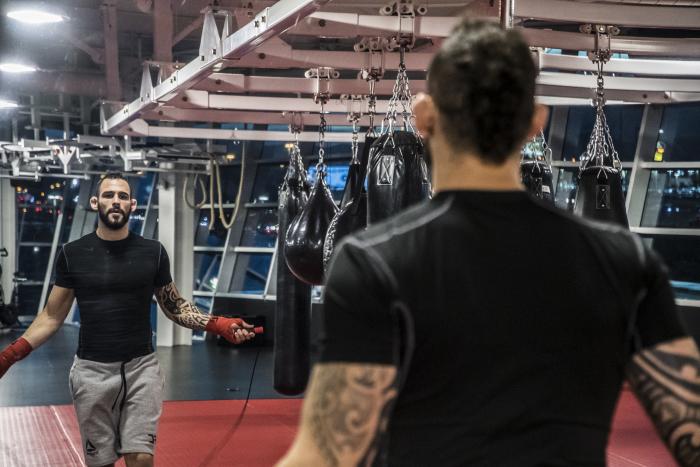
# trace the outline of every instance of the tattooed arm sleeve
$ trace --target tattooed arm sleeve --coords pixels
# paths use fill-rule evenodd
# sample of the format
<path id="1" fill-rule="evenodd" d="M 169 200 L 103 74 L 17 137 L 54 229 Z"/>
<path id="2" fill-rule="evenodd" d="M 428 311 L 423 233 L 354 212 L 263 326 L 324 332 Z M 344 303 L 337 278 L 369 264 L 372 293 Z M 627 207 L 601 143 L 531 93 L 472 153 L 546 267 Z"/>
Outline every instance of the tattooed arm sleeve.
<path id="1" fill-rule="evenodd" d="M 210 316 L 202 312 L 194 305 L 182 297 L 173 282 L 170 283 L 162 287 L 156 289 L 156 298 L 161 308 L 168 318 L 180 325 L 187 328 L 195 330 L 204 330 L 210 318 Z"/>
<path id="2" fill-rule="evenodd" d="M 654 423 L 660 435 L 677 461 L 682 466 L 700 466 L 700 355 L 692 338 L 679 338 L 641 351 L 634 355 L 627 369 L 628 378 L 633 389 Z"/>
<path id="3" fill-rule="evenodd" d="M 309 466 L 307 465 L 335 467 L 371 465 L 378 452 L 379 439 L 386 429 L 390 410 L 397 395 L 396 383 L 397 371 L 395 366 L 374 364 L 322 363 L 314 367 L 308 392 L 305 398 L 300 429 L 294 444 L 285 458 L 279 463 L 277 467 Z"/>

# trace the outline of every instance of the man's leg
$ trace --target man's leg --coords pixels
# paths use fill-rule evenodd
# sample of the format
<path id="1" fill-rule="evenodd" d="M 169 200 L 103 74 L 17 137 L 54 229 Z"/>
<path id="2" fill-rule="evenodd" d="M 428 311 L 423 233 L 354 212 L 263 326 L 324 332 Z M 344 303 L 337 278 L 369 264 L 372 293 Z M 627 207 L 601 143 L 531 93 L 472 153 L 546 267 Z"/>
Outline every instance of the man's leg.
<path id="1" fill-rule="evenodd" d="M 124 455 L 125 462 L 127 467 L 153 467 L 153 455 L 146 453 L 129 453 Z"/>
<path id="2" fill-rule="evenodd" d="M 120 433 L 121 433 L 119 453 L 125 457 L 128 466 L 152 465 L 157 436 L 157 428 L 162 409 L 164 382 L 155 354 L 151 354 L 146 356 L 137 358 L 125 364 L 125 372 L 127 384 L 127 396 L 121 414 Z M 130 464 L 128 459 L 132 459 L 133 464 Z"/>

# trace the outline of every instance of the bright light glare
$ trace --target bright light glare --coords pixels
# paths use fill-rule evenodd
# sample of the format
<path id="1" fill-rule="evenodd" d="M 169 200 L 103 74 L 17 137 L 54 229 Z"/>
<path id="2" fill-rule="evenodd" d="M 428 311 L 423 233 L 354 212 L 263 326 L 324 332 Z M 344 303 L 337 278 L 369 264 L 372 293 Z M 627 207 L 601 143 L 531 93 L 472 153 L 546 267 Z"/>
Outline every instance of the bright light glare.
<path id="1" fill-rule="evenodd" d="M 5 100 L 0 99 L 0 109 L 4 109 L 17 108 L 18 104 L 16 102 Z"/>
<path id="2" fill-rule="evenodd" d="M 18 21 L 28 24 L 41 24 L 56 23 L 64 21 L 64 17 L 60 15 L 38 10 L 25 9 L 21 10 L 15 10 L 7 13 L 7 16 Z"/>
<path id="3" fill-rule="evenodd" d="M 11 73 L 21 73 L 32 72 L 36 71 L 36 67 L 21 64 L 13 63 L 2 63 L 0 66 L 0 71 Z"/>

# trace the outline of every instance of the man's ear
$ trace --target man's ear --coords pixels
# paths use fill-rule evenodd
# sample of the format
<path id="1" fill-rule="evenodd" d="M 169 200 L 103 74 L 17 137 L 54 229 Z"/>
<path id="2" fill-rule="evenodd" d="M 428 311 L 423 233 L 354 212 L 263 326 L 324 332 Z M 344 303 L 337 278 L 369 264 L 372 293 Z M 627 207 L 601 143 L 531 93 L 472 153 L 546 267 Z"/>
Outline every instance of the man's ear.
<path id="1" fill-rule="evenodd" d="M 528 132 L 527 139 L 530 139 L 540 134 L 540 132 L 544 130 L 549 116 L 549 108 L 542 104 L 535 104 L 535 107 L 532 119 L 530 128 Z"/>
<path id="2" fill-rule="evenodd" d="M 130 208 L 130 212 L 134 212 L 136 209 L 137 204 L 137 200 L 133 198 L 131 199 Z"/>
<path id="3" fill-rule="evenodd" d="M 437 117 L 437 110 L 431 96 L 424 93 L 420 93 L 416 95 L 413 105 L 413 112 L 415 117 L 417 130 L 423 138 L 427 140 L 433 135 Z"/>
<path id="4" fill-rule="evenodd" d="M 98 200 L 97 196 L 92 196 L 89 201 L 91 209 L 97 211 L 98 209 Z"/>

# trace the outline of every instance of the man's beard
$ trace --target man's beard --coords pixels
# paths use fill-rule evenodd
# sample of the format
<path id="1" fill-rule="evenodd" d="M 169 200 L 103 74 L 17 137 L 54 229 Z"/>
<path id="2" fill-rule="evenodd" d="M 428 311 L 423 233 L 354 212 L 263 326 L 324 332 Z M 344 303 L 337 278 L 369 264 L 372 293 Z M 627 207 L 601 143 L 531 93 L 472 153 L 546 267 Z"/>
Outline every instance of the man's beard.
<path id="1" fill-rule="evenodd" d="M 131 211 L 125 212 L 119 208 L 114 208 L 112 207 L 106 210 L 99 206 L 98 211 L 99 218 L 106 227 L 112 230 L 118 230 L 128 223 L 130 212 Z M 118 221 L 114 221 L 108 216 L 112 213 L 121 213 L 121 217 Z"/>

